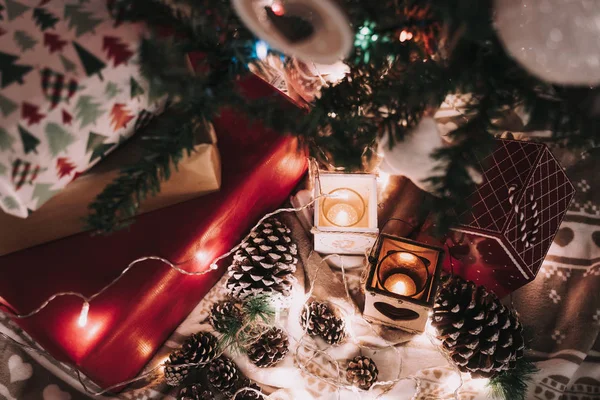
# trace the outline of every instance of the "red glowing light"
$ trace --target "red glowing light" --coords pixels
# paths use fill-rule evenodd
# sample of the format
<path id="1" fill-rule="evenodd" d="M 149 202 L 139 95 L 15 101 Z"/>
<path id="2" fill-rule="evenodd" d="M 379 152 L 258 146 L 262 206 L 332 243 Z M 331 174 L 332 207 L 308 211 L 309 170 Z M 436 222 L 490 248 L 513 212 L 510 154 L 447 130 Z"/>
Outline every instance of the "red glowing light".
<path id="1" fill-rule="evenodd" d="M 277 1 L 272 4 L 271 9 L 275 15 L 280 16 L 284 15 L 285 11 L 284 7 L 282 3 Z"/>

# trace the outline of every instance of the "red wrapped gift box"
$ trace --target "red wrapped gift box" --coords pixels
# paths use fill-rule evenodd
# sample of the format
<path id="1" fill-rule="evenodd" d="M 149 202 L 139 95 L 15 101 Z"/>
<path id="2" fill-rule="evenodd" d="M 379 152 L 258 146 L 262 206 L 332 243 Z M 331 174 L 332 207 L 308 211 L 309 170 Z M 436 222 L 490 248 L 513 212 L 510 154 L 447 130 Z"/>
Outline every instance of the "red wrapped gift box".
<path id="1" fill-rule="evenodd" d="M 76 291 L 90 296 L 115 278 L 133 260 L 143 256 L 156 255 L 177 263 L 190 260 L 181 267 L 191 271 L 207 269 L 213 260 L 233 247 L 260 217 L 277 207 L 287 198 L 306 170 L 306 157 L 299 148 L 296 140 L 265 129 L 258 124 L 251 124 L 232 110 L 224 110 L 214 123 L 222 150 L 222 186 L 220 192 L 140 216 L 129 229 L 107 236 L 80 234 L 9 255 L 0 258 L 0 297 L 19 313 L 28 313 L 57 291 Z M 223 274 L 225 266 L 206 275 L 193 277 L 180 274 L 158 261 L 146 261 L 132 269 L 119 281 L 91 303 L 87 324 L 83 328 L 77 324 L 83 301 L 73 297 L 60 297 L 36 316 L 16 321 L 40 344 L 56 358 L 76 365 L 91 379 L 104 388 L 135 377 L 172 332 Z M 254 76 L 243 83 L 243 88 L 250 98 L 273 94 L 275 89 Z"/>
<path id="2" fill-rule="evenodd" d="M 462 224 L 451 232 L 446 242 L 449 249 L 445 263 L 445 269 L 484 286 L 501 297 L 515 290 L 534 279 L 550 247 L 563 218 L 574 195 L 574 188 L 563 170 L 545 144 L 510 140 L 498 140 L 497 148 L 492 154 L 479 162 L 484 173 L 484 181 L 468 199 L 471 208 L 460 216 Z"/>

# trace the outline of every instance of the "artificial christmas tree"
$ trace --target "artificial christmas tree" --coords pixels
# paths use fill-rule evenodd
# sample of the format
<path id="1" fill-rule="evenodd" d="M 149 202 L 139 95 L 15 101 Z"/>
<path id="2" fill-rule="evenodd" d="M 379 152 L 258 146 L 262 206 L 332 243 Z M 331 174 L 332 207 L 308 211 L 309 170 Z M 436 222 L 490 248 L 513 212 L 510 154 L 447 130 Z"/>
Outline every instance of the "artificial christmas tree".
<path id="1" fill-rule="evenodd" d="M 436 329 L 445 349 L 453 361 L 462 372 L 469 372 L 474 379 L 479 377 L 492 378 L 505 371 L 515 367 L 517 361 L 523 356 L 524 346 L 522 327 L 516 316 L 515 311 L 509 309 L 501 303 L 496 295 L 488 291 L 482 286 L 478 286 L 459 277 L 450 277 L 444 284 L 438 295 L 433 312 L 432 324 Z"/>
<path id="2" fill-rule="evenodd" d="M 248 241 L 243 244 L 241 249 L 236 252 L 233 263 L 229 268 L 229 279 L 227 283 L 227 287 L 233 297 L 241 299 L 262 294 L 276 295 L 284 298 L 290 295 L 297 263 L 297 247 L 290 237 L 290 230 L 276 218 L 270 218 L 262 223 L 251 235 Z"/>

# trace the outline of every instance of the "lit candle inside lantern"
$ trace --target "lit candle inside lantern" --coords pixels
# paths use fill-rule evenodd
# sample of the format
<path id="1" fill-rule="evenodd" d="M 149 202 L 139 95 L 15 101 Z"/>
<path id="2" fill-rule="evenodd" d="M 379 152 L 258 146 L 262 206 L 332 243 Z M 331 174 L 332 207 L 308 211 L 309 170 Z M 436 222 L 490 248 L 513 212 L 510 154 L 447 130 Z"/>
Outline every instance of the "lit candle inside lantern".
<path id="1" fill-rule="evenodd" d="M 413 279 L 411 279 L 408 275 L 399 273 L 391 275 L 385 282 L 384 287 L 389 291 L 400 295 L 407 296 L 411 296 L 415 294 L 417 290 L 417 287 Z"/>
<path id="2" fill-rule="evenodd" d="M 338 203 L 340 204 L 336 204 L 330 208 L 327 214 L 327 218 L 336 225 L 344 227 L 348 226 L 352 226 L 358 222 L 358 213 L 355 208 L 348 204 Z"/>
<path id="3" fill-rule="evenodd" d="M 366 209 L 364 201 L 362 197 L 358 193 L 351 189 L 345 188 L 340 188 L 329 193 L 329 197 L 325 199 L 323 209 L 325 218 L 333 225 L 341 227 L 349 227 L 357 224 L 364 215 Z"/>

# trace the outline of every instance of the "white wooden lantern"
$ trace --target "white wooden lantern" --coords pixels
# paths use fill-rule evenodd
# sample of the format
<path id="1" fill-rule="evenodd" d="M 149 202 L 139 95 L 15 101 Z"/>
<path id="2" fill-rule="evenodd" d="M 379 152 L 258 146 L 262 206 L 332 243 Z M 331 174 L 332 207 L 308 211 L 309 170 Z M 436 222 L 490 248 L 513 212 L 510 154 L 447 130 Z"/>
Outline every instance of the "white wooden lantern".
<path id="1" fill-rule="evenodd" d="M 371 322 L 385 325 L 413 332 L 423 332 L 434 303 L 442 267 L 443 255 L 443 249 L 385 234 L 381 234 L 369 259 L 369 272 L 365 287 L 365 301 L 364 318 Z"/>
<path id="2" fill-rule="evenodd" d="M 322 194 L 327 195 L 315 201 L 314 225 L 313 230 L 315 251 L 328 254 L 365 254 L 374 244 L 378 234 L 377 221 L 377 184 L 376 175 L 368 174 L 354 174 L 320 173 L 315 180 L 315 198 Z"/>

